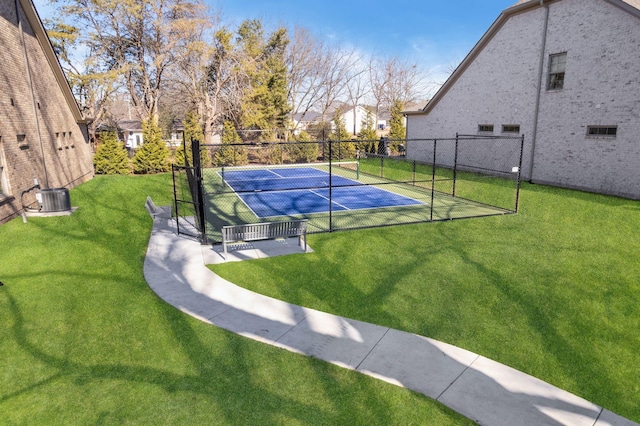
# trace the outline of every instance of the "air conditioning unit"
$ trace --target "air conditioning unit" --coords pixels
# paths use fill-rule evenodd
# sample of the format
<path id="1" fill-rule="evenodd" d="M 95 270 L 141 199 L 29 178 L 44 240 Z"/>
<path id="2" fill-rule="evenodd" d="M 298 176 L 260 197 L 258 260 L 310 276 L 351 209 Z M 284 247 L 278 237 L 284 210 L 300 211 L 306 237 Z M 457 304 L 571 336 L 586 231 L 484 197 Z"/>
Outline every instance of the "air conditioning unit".
<path id="1" fill-rule="evenodd" d="M 39 204 L 39 208 L 41 212 L 58 212 L 71 210 L 71 205 L 69 193 L 69 190 L 65 188 L 49 188 L 47 189 L 40 189 L 36 194 L 36 198 Z"/>

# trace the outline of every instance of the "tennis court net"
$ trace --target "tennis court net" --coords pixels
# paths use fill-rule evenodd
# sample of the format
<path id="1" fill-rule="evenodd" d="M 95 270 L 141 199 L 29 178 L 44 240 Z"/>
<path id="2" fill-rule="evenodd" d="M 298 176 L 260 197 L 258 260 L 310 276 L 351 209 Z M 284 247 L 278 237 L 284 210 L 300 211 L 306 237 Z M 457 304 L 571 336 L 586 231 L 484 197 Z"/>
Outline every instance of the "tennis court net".
<path id="1" fill-rule="evenodd" d="M 298 179 L 308 177 L 315 177 L 323 173 L 331 175 L 333 174 L 358 180 L 360 170 L 358 161 L 337 161 L 335 162 L 305 163 L 289 164 L 267 165 L 225 166 L 221 168 L 219 174 L 224 181 L 244 180 L 255 179 L 287 179 L 285 178 Z"/>

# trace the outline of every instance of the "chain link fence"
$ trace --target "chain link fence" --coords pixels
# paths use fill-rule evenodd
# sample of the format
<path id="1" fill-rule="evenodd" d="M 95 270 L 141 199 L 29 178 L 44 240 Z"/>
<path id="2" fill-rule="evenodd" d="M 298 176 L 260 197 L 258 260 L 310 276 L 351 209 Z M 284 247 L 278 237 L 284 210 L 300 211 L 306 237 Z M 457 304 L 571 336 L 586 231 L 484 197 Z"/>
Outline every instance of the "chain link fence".
<path id="1" fill-rule="evenodd" d="M 398 140 L 283 142 L 200 145 L 193 141 L 194 165 L 211 162 L 211 166 L 173 169 L 177 212 L 185 213 L 181 217 L 186 229 L 196 229 L 202 241 L 208 243 L 221 242 L 221 227 L 229 225 L 270 222 L 294 219 L 309 219 L 309 233 L 447 220 L 517 213 L 518 205 L 523 138 L 487 137 L 472 135 L 458 135 L 454 138 Z M 412 158 L 404 157 L 406 151 Z M 202 162 L 202 155 L 209 158 Z"/>

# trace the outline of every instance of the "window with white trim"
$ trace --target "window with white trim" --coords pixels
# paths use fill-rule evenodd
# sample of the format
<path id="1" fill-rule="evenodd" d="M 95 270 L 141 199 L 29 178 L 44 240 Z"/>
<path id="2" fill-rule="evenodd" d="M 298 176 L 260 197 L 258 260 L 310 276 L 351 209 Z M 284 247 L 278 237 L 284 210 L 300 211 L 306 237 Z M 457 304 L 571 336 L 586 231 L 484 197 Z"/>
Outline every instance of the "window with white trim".
<path id="1" fill-rule="evenodd" d="M 550 90 L 559 90 L 563 89 L 565 76 L 567 54 L 565 51 L 564 53 L 554 54 L 550 55 L 549 60 L 549 69 L 547 89 Z"/>

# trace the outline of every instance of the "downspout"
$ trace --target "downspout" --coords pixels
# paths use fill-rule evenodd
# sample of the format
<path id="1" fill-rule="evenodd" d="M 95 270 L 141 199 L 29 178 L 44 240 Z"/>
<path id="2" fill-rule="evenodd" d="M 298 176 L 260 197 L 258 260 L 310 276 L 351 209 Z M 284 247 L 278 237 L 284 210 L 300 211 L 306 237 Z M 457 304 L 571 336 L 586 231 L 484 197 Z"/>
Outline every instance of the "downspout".
<path id="1" fill-rule="evenodd" d="M 407 152 L 409 136 L 409 121 L 408 116 L 407 114 L 403 114 L 403 115 L 405 119 L 405 140 L 404 153 L 404 157 L 407 158 Z"/>
<path id="2" fill-rule="evenodd" d="M 538 77 L 538 90 L 536 98 L 534 114 L 534 120 L 532 133 L 532 137 L 528 178 L 532 182 L 533 176 L 536 143 L 537 137 L 537 131 L 539 119 L 539 112 L 541 96 L 543 89 L 542 85 L 543 79 L 543 68 L 545 56 L 549 14 L 549 4 L 544 5 L 544 0 L 540 0 L 540 6 L 545 6 L 545 14 L 542 38 L 542 44 L 540 54 Z"/>
<path id="3" fill-rule="evenodd" d="M 31 94 L 32 104 L 37 133 L 38 140 L 41 152 L 44 175 L 44 180 L 45 188 L 49 188 L 48 174 L 47 171 L 45 157 L 43 142 L 40 127 L 40 121 L 38 115 L 37 103 L 34 91 L 33 82 L 28 57 L 22 22 L 18 0 L 14 0 L 15 8 L 18 25 L 18 31 L 19 29 L 22 45 L 26 68 L 26 74 Z"/>

